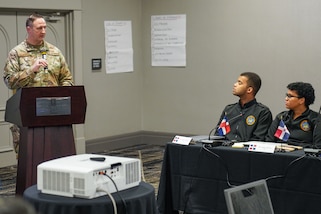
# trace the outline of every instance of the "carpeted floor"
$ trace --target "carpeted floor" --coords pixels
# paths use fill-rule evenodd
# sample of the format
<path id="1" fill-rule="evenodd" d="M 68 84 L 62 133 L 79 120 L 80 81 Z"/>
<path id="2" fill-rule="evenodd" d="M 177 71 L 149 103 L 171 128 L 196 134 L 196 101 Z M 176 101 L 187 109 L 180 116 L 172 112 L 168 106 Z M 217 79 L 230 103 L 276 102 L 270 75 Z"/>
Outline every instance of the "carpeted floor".
<path id="1" fill-rule="evenodd" d="M 103 151 L 98 153 L 101 154 L 114 156 L 125 157 L 138 158 L 142 160 L 143 167 L 142 174 L 142 180 L 153 185 L 155 189 L 155 193 L 157 194 L 159 180 L 162 164 L 163 155 L 164 149 L 164 145 L 142 145 L 137 145 L 130 147 L 125 148 L 111 151 Z M 8 167 L 0 168 L 0 197 L 13 197 L 15 194 L 16 172 L 17 170 L 16 166 L 10 166 Z"/>
<path id="2" fill-rule="evenodd" d="M 0 168 L 0 197 L 11 197 L 15 195 L 16 179 L 17 166 L 10 166 L 8 167 Z"/>
<path id="3" fill-rule="evenodd" d="M 143 165 L 142 169 L 142 181 L 149 183 L 154 186 L 155 190 L 155 193 L 157 193 L 162 163 L 165 146 L 161 145 L 138 145 L 126 148 L 112 151 L 104 151 L 98 154 L 103 154 L 113 156 L 128 157 L 141 159 Z"/>

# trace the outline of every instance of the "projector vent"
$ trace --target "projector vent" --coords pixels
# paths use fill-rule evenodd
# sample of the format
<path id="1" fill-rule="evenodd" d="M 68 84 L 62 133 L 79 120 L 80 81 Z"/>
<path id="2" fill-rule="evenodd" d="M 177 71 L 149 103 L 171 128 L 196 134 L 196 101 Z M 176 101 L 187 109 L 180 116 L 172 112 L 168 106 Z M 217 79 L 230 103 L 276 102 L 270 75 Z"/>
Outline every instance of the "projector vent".
<path id="1" fill-rule="evenodd" d="M 74 193 L 77 195 L 85 195 L 85 179 L 81 178 L 74 178 Z"/>
<path id="2" fill-rule="evenodd" d="M 70 180 L 70 175 L 69 173 L 53 171 L 48 170 L 44 170 L 43 173 L 43 189 L 46 190 L 64 192 L 69 193 L 70 191 L 70 185 L 69 178 Z"/>
<path id="3" fill-rule="evenodd" d="M 138 182 L 140 181 L 139 170 L 139 161 L 137 161 L 130 163 L 126 164 L 126 169 L 125 167 L 126 173 L 126 184 L 130 184 L 133 183 Z"/>

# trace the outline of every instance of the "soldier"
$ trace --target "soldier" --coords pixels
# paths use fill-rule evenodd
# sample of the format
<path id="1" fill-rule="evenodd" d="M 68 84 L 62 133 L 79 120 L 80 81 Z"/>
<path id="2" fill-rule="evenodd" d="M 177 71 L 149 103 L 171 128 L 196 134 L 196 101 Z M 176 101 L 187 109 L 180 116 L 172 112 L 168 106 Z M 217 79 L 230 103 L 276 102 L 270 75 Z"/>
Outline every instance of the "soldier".
<path id="1" fill-rule="evenodd" d="M 53 45 L 45 41 L 44 39 L 46 35 L 46 22 L 43 16 L 37 14 L 33 14 L 27 18 L 26 23 L 27 38 L 22 42 L 10 51 L 5 65 L 3 77 L 5 83 L 8 88 L 13 90 L 13 94 L 18 89 L 24 87 L 36 87 L 59 86 L 69 86 L 73 85 L 73 78 L 64 57 L 59 49 Z M 11 129 L 13 135 L 15 152 L 18 154 L 19 134 L 19 127 L 14 125 Z"/>

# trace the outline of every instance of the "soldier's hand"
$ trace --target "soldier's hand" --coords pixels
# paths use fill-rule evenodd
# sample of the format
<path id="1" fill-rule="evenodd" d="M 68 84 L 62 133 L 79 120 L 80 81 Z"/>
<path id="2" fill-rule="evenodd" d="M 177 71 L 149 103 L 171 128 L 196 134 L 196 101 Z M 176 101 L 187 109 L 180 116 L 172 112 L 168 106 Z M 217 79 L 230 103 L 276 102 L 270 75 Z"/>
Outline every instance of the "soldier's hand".
<path id="1" fill-rule="evenodd" d="M 41 67 L 45 67 L 48 66 L 47 61 L 45 59 L 39 58 L 38 58 L 31 67 L 31 71 L 35 73 L 38 73 Z"/>

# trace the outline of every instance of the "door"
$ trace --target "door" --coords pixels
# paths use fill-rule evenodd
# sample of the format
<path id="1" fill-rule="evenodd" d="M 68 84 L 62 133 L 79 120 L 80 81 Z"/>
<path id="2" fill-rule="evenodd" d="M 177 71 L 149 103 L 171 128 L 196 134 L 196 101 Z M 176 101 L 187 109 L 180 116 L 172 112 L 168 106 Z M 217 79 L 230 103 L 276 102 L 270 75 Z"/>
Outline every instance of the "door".
<path id="1" fill-rule="evenodd" d="M 0 64 L 2 74 L 3 72 L 3 68 L 9 51 L 15 46 L 21 42 L 26 38 L 26 33 L 25 24 L 27 17 L 31 14 L 28 12 L 12 12 L 0 11 Z M 8 89 L 4 83 L 2 78 L 0 81 L 0 134 L 1 138 L 0 145 L 0 167 L 8 166 L 16 164 L 16 158 L 15 154 L 13 150 L 12 139 L 11 133 L 9 128 L 13 124 L 10 124 L 4 121 L 5 109 L 6 101 L 12 94 L 11 90 Z M 61 50 L 64 55 L 66 52 L 66 45 L 65 38 L 66 40 L 65 25 L 65 15 L 61 13 L 53 12 L 42 14 L 45 16 L 47 23 L 47 30 L 46 41 L 47 41 L 56 46 Z"/>
<path id="2" fill-rule="evenodd" d="M 10 130 L 9 131 L 10 124 L 6 123 L 4 120 L 6 101 L 11 95 L 11 91 L 7 88 L 3 81 L 2 74 L 1 73 L 0 88 L 0 134 L 1 138 L 0 145 L 0 167 L 16 164 L 16 159 L 12 144 L 12 138 Z M 0 12 L 0 62 L 1 72 L 3 72 L 4 64 L 10 50 L 13 46 L 17 44 L 16 19 L 16 13 L 10 12 Z"/>

